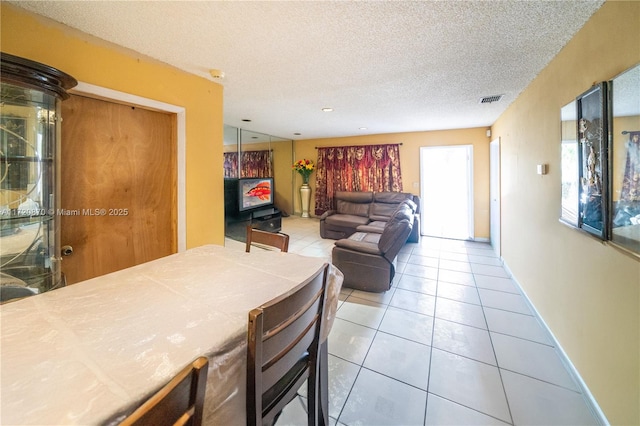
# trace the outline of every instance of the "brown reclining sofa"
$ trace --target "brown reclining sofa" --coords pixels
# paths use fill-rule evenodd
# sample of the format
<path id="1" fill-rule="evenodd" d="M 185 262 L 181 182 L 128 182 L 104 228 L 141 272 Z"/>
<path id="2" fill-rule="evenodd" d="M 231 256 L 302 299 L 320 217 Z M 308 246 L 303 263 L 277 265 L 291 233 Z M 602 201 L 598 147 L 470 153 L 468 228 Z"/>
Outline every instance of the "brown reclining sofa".
<path id="1" fill-rule="evenodd" d="M 336 241 L 332 253 L 332 262 L 344 275 L 343 286 L 360 290 L 374 292 L 383 292 L 389 290 L 396 270 L 396 257 L 400 250 L 404 246 L 412 231 L 414 220 L 414 210 L 410 203 L 400 203 L 383 228 L 367 225 L 359 226 L 358 231 L 345 238 Z"/>
<path id="2" fill-rule="evenodd" d="M 419 197 L 410 193 L 390 192 L 361 192 L 339 191 L 334 194 L 334 201 L 335 209 L 324 212 L 320 218 L 320 234 L 322 238 L 338 239 L 347 238 L 358 230 L 359 226 L 365 225 L 378 228 L 378 232 L 382 232 L 382 230 L 396 209 L 404 202 L 409 200 L 408 204 L 413 208 L 412 225 L 412 232 L 408 241 L 419 243 Z M 374 228 L 363 229 L 369 231 L 374 231 Z"/>

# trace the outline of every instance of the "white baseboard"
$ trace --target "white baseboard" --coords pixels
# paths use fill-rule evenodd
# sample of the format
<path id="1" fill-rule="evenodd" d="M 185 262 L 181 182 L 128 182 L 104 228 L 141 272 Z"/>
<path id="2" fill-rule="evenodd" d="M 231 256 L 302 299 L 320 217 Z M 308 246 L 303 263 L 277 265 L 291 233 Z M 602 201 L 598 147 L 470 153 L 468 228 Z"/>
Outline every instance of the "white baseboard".
<path id="1" fill-rule="evenodd" d="M 472 241 L 478 242 L 489 243 L 490 243 L 490 239 L 489 238 L 479 237 L 474 237 Z"/>
<path id="2" fill-rule="evenodd" d="M 604 413 L 597 402 L 579 373 L 560 344 L 551 330 L 533 304 L 520 284 L 515 277 L 502 257 L 500 259 L 505 269 L 518 288 L 529 307 L 536 316 L 541 325 L 548 334 L 552 341 L 555 349 L 558 354 L 561 361 L 565 366 L 576 383 L 579 387 L 581 392 L 594 416 L 600 424 L 606 426 L 610 425 Z"/>

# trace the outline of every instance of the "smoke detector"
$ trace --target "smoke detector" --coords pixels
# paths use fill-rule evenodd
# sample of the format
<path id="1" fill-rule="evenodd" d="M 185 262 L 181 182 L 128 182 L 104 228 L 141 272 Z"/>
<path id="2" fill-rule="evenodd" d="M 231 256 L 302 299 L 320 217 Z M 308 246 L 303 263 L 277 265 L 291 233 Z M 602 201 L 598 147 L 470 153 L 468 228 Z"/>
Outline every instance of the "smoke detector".
<path id="1" fill-rule="evenodd" d="M 209 72 L 211 76 L 214 80 L 221 80 L 223 79 L 225 75 L 223 71 L 216 69 L 211 69 Z"/>

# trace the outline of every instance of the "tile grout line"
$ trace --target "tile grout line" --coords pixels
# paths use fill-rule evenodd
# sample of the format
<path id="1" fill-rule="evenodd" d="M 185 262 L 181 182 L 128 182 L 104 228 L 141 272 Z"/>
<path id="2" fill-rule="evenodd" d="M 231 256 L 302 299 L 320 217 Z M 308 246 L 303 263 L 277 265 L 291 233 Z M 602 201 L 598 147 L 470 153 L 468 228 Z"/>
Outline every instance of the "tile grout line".
<path id="1" fill-rule="evenodd" d="M 490 339 L 491 349 L 496 360 L 496 364 L 506 400 L 507 406 L 511 417 L 512 425 L 514 421 L 510 403 L 507 395 L 503 376 L 503 372 L 509 372 L 524 377 L 530 378 L 542 383 L 547 383 L 555 387 L 569 390 L 570 391 L 577 392 L 574 390 L 565 388 L 562 386 L 547 382 L 543 380 L 507 369 L 504 369 L 499 366 L 493 337 L 500 335 L 512 337 L 521 340 L 551 347 L 562 352 L 562 348 L 558 345 L 552 344 L 558 342 L 552 337 L 554 337 L 550 332 L 547 327 L 543 327 L 551 336 L 551 340 L 553 343 L 550 345 L 516 335 L 489 330 L 487 313 L 489 313 L 490 308 L 494 312 L 493 310 L 511 313 L 521 315 L 526 315 L 520 312 L 512 310 L 487 306 L 485 306 L 484 302 L 480 297 L 480 304 L 486 327 Z M 484 278 L 480 281 L 486 282 L 488 277 L 499 279 L 505 278 L 491 273 L 491 269 L 487 269 L 487 267 L 494 267 L 499 268 L 500 266 L 508 273 L 510 272 L 508 267 L 503 261 L 502 265 L 494 265 L 489 259 L 496 257 L 494 256 L 484 256 L 492 253 L 487 250 L 483 252 L 479 251 L 477 247 L 467 247 L 467 249 L 471 248 L 475 250 L 472 254 L 467 254 L 469 264 L 478 265 L 477 272 L 479 273 L 473 272 L 473 267 L 471 273 L 474 280 L 474 286 L 479 297 L 481 290 L 476 281 L 477 278 Z M 431 380 L 433 371 L 431 369 L 433 361 L 433 357 L 434 349 L 433 345 L 434 341 L 435 324 L 436 318 L 435 312 L 439 302 L 443 302 L 438 295 L 438 289 L 442 289 L 439 285 L 439 280 L 436 280 L 436 293 L 434 306 L 433 319 L 431 330 L 432 332 L 429 351 L 430 355 L 427 388 L 427 404 L 428 402 L 428 394 L 432 384 Z M 531 301 L 526 296 L 517 282 L 515 280 L 516 288 L 521 291 L 514 293 L 509 291 L 505 291 L 485 286 L 481 288 L 484 289 L 507 294 L 514 294 L 523 296 L 527 305 L 531 305 Z M 341 408 L 338 418 L 344 414 L 346 403 L 351 396 L 356 381 L 363 369 L 364 359 L 363 362 L 359 365 L 354 363 L 358 368 L 358 372 L 350 389 L 345 400 L 345 404 Z M 431 254 L 434 250 L 431 245 L 420 246 L 416 244 L 415 246 L 412 246 L 409 252 L 409 258 L 415 251 L 416 253 L 420 250 L 419 254 L 415 254 L 415 256 L 423 256 L 423 253 L 430 252 Z M 379 333 L 386 333 L 380 330 L 381 325 L 388 312 L 389 306 L 392 306 L 388 303 L 385 303 L 386 306 L 384 315 L 382 319 L 375 330 L 374 339 Z M 448 247 L 443 250 L 442 246 L 441 244 L 437 250 L 440 257 L 444 252 L 451 253 L 455 253 L 455 247 Z M 543 321 L 535 309 L 530 310 L 534 315 L 530 314 L 526 316 L 531 316 L 539 322 L 541 322 L 545 325 Z M 582 392 L 578 391 L 586 400 L 591 395 L 585 395 L 584 389 L 580 386 L 577 388 L 582 390 Z M 440 273 L 445 270 L 439 267 L 442 265 L 438 265 L 438 279 L 440 275 Z M 475 260 L 481 260 L 472 262 L 468 257 L 472 255 L 475 256 Z M 371 344 L 368 348 L 364 360 L 367 357 L 371 350 Z M 600 417 L 601 419 L 605 417 L 600 412 L 600 416 L 597 414 L 593 414 L 596 418 Z M 461 303 L 468 303 L 461 300 L 453 299 L 448 299 Z M 456 401 L 451 400 L 451 402 L 462 406 L 466 406 Z M 396 306 L 395 308 L 398 308 L 408 312 L 414 312 Z M 404 269 L 400 275 L 415 277 L 411 275 L 404 274 Z M 470 407 L 465 407 L 480 413 L 481 412 Z M 425 410 L 424 414 L 426 419 L 427 408 L 425 404 Z M 403 383 L 403 381 L 395 379 L 392 377 L 390 378 L 394 380 Z M 405 262 L 408 266 L 409 262 L 407 257 L 407 262 Z M 419 266 L 427 266 L 425 265 L 416 264 Z M 516 280 L 512 277 L 507 279 Z M 454 258 L 449 260 L 455 262 Z M 486 258 L 486 261 L 480 258 Z M 479 328 L 479 327 L 470 326 L 470 327 Z M 488 415 L 485 412 L 481 414 Z M 457 323 L 455 320 L 451 322 Z M 464 357 L 466 358 L 473 359 L 469 357 Z M 571 367 L 566 369 L 571 370 Z M 396 283 L 396 290 L 398 287 Z M 317 222 L 313 222 L 317 225 Z"/>
<path id="2" fill-rule="evenodd" d="M 427 425 L 427 417 L 429 402 L 429 398 L 431 382 L 433 361 L 434 337 L 435 333 L 436 313 L 437 309 L 438 297 L 439 276 L 440 270 L 440 257 L 438 257 L 438 269 L 436 275 L 436 284 L 434 300 L 433 317 L 432 325 L 431 330 L 431 334 L 429 356 L 429 362 L 427 382 L 425 403 L 423 420 L 423 424 Z M 438 253 L 440 255 L 440 248 Z"/>
<path id="3" fill-rule="evenodd" d="M 486 315 L 484 303 L 483 302 L 479 291 L 476 284 L 476 289 L 481 305 L 482 313 L 491 345 L 492 350 L 494 355 L 499 376 L 502 387 L 503 393 L 511 421 L 510 424 L 514 425 L 515 423 L 509 400 L 504 382 L 504 379 L 502 374 L 502 370 L 499 363 L 493 340 Z M 473 276 L 475 284 L 475 273 Z"/>
<path id="4" fill-rule="evenodd" d="M 364 367 L 364 364 L 373 344 L 374 341 L 379 332 L 379 328 L 382 323 L 390 305 L 389 303 L 379 303 L 385 306 L 383 315 L 379 323 L 375 329 L 375 332 L 372 339 L 370 344 L 363 358 L 361 363 L 357 364 L 359 368 L 352 385 L 348 392 L 339 414 L 336 420 L 336 425 L 340 420 L 345 408 L 357 381 L 363 369 L 369 370 L 387 377 L 387 376 L 374 370 L 369 369 Z M 365 327 L 370 329 L 374 329 L 373 328 L 365 326 L 353 322 L 348 320 L 342 319 L 345 321 Z M 349 297 L 354 293 L 352 291 Z M 343 303 L 346 303 L 347 298 Z M 398 380 L 393 378 L 389 377 L 394 380 Z M 357 295 L 353 297 L 358 298 Z M 346 360 L 344 361 L 351 362 Z"/>

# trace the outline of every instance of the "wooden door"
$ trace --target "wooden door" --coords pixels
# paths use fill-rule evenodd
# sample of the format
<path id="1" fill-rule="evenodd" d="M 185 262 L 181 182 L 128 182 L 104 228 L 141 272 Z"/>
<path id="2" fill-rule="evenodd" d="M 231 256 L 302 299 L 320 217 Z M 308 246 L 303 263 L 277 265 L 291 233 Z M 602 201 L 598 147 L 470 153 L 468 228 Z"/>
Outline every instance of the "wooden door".
<path id="1" fill-rule="evenodd" d="M 73 254 L 63 257 L 62 269 L 68 285 L 165 256 L 177 252 L 175 117 L 169 114 L 75 95 L 62 103 L 61 184 L 61 246 L 72 246 Z"/>

